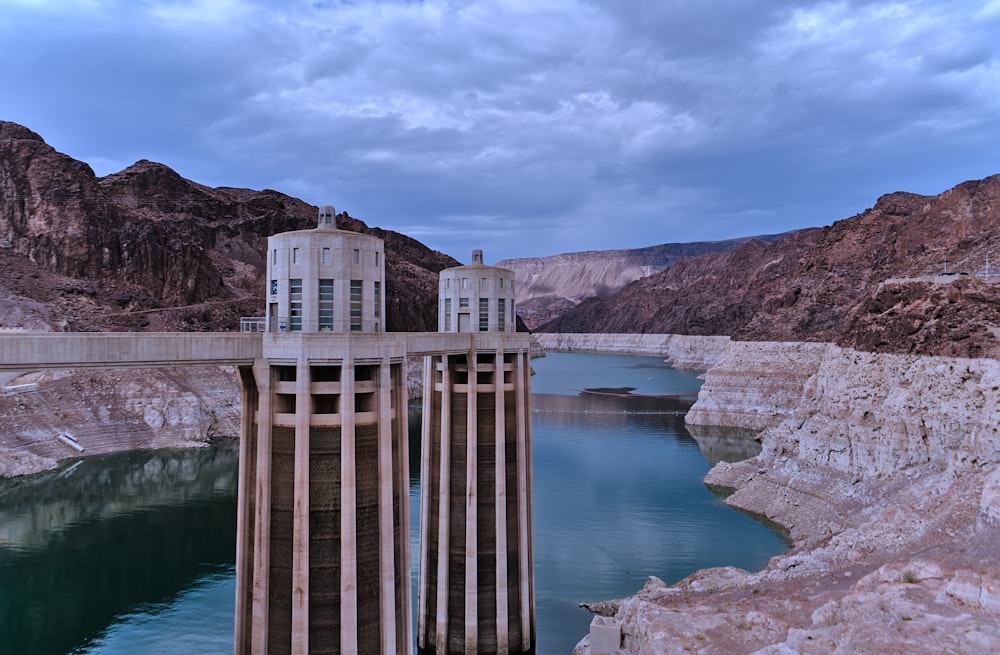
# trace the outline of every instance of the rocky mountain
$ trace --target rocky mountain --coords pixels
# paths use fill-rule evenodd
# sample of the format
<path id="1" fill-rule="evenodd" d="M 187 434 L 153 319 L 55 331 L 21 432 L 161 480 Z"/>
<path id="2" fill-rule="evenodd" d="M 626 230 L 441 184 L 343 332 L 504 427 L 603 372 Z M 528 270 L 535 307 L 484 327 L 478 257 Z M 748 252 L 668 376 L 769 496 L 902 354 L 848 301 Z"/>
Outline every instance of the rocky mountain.
<path id="1" fill-rule="evenodd" d="M 529 328 L 535 328 L 558 317 L 588 298 L 605 295 L 618 290 L 630 283 L 665 269 L 682 259 L 704 254 L 728 251 L 750 240 L 773 241 L 783 235 L 764 235 L 755 237 L 705 242 L 659 244 L 644 248 L 577 252 L 541 257 L 500 260 L 497 265 L 515 272 L 517 311 Z"/>
<path id="2" fill-rule="evenodd" d="M 317 208 L 276 191 L 208 187 L 186 179 L 166 166 L 143 160 L 117 173 L 98 178 L 87 164 L 55 151 L 39 135 L 18 124 L 0 121 L 0 272 L 0 327 L 61 330 L 238 330 L 239 316 L 262 316 L 266 239 L 269 234 L 315 226 Z M 402 234 L 370 227 L 343 212 L 337 216 L 338 228 L 378 235 L 386 241 L 386 278 L 387 330 L 436 330 L 437 272 L 459 262 Z"/>
<path id="3" fill-rule="evenodd" d="M 826 227 L 796 231 L 769 244 L 755 239 L 729 251 L 681 260 L 661 272 L 631 283 L 620 291 L 585 301 L 569 312 L 538 329 L 548 332 L 667 333 L 702 335 L 727 335 L 740 340 L 827 341 L 867 351 L 986 357 L 1000 353 L 1000 286 L 996 277 L 985 275 L 988 253 L 1000 251 L 1000 175 L 981 180 L 965 182 L 934 197 L 901 192 L 883 195 L 872 208 Z"/>

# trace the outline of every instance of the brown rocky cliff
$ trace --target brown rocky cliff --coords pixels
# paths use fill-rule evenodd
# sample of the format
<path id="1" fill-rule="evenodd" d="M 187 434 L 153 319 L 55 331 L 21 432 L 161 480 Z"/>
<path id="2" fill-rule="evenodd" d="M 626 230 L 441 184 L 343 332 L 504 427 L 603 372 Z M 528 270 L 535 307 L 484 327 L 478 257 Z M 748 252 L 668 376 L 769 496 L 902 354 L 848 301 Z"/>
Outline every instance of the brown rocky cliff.
<path id="1" fill-rule="evenodd" d="M 40 136 L 20 125 L 0 121 L 0 266 L 5 273 L 0 283 L 1 326 L 82 330 L 235 330 L 240 316 L 262 314 L 266 239 L 271 234 L 315 226 L 317 208 L 275 191 L 209 187 L 187 180 L 163 164 L 142 160 L 120 172 L 98 179 L 87 165 L 55 151 Z M 438 271 L 459 262 L 400 234 L 370 227 L 342 212 L 337 218 L 339 228 L 378 235 L 386 240 L 386 276 L 387 330 L 436 330 L 436 284 Z"/>
<path id="2" fill-rule="evenodd" d="M 731 250 L 754 238 L 765 241 L 774 241 L 781 235 L 762 235 L 764 236 L 705 242 L 659 244 L 643 248 L 577 252 L 541 257 L 500 260 L 497 265 L 515 272 L 516 300 L 519 309 L 518 313 L 532 329 L 550 321 L 571 309 L 585 299 L 614 292 L 634 281 L 661 271 L 683 259 L 704 254 Z"/>
<path id="3" fill-rule="evenodd" d="M 617 293 L 587 301 L 539 330 L 558 332 L 621 332 L 726 335 L 745 340 L 802 341 L 830 341 L 876 351 L 978 356 L 999 352 L 992 326 L 1000 327 L 1000 317 L 994 308 L 1000 297 L 1000 289 L 970 276 L 940 277 L 946 259 L 950 270 L 981 274 L 988 251 L 1000 252 L 1000 175 L 982 180 L 966 182 L 935 197 L 898 192 L 881 197 L 872 209 L 826 227 L 798 231 L 772 243 L 752 241 L 732 251 L 682 260 L 659 274 L 634 282 Z"/>

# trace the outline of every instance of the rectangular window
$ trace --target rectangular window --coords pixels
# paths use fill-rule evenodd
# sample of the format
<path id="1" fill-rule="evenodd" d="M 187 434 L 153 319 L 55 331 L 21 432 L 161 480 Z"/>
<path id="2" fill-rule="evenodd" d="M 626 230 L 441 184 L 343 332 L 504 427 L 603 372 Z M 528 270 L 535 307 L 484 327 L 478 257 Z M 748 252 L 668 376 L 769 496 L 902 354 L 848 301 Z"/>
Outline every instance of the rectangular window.
<path id="1" fill-rule="evenodd" d="M 302 279 L 289 279 L 289 329 L 292 331 L 302 331 Z"/>
<path id="2" fill-rule="evenodd" d="M 321 262 L 324 264 L 328 264 L 332 263 L 331 249 L 327 247 L 322 248 Z"/>
<path id="3" fill-rule="evenodd" d="M 468 288 L 468 278 L 463 278 L 461 279 L 462 283 L 462 288 L 464 289 Z"/>
<path id="4" fill-rule="evenodd" d="M 487 278 L 481 278 L 481 284 L 480 286 L 481 290 L 486 290 L 488 287 L 488 283 Z"/>
<path id="5" fill-rule="evenodd" d="M 352 256 L 352 262 L 355 266 L 356 265 L 360 264 L 360 250 L 358 249 L 353 249 Z"/>
<path id="6" fill-rule="evenodd" d="M 444 301 L 444 331 L 447 332 L 451 331 L 451 324 L 452 302 L 450 298 L 446 298 Z"/>
<path id="7" fill-rule="evenodd" d="M 380 318 L 381 295 L 381 286 L 380 281 L 374 281 L 374 315 L 376 318 Z"/>
<path id="8" fill-rule="evenodd" d="M 277 250 L 275 249 L 273 250 L 272 251 L 272 264 L 275 265 L 277 264 Z"/>
<path id="9" fill-rule="evenodd" d="M 362 288 L 363 280 L 351 280 L 350 285 L 350 331 L 362 331 Z"/>
<path id="10" fill-rule="evenodd" d="M 375 266 L 378 267 L 380 266 L 380 253 L 376 251 L 375 254 Z"/>
<path id="11" fill-rule="evenodd" d="M 293 248 L 293 264 L 298 264 L 299 262 L 299 248 Z"/>
<path id="12" fill-rule="evenodd" d="M 505 299 L 502 298 L 498 298 L 497 301 L 498 328 L 501 332 L 505 331 Z"/>
<path id="13" fill-rule="evenodd" d="M 333 331 L 334 309 L 334 279 L 319 279 L 319 301 L 318 305 L 319 327 L 320 331 Z"/>
<path id="14" fill-rule="evenodd" d="M 489 298 L 480 298 L 479 303 L 479 331 L 489 331 Z"/>
<path id="15" fill-rule="evenodd" d="M 459 299 L 459 309 L 468 309 L 469 307 L 469 298 L 465 297 Z"/>
<path id="16" fill-rule="evenodd" d="M 272 279 L 270 282 L 270 294 L 275 297 L 278 293 L 278 280 Z"/>

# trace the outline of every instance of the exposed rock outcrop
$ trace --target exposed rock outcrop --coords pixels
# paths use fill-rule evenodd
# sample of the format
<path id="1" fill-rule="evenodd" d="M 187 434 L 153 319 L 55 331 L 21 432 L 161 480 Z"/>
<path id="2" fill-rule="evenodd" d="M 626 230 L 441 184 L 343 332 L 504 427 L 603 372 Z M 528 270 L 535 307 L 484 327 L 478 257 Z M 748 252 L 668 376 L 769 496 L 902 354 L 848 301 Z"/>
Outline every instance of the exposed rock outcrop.
<path id="1" fill-rule="evenodd" d="M 4 427 L 0 434 L 0 476 L 24 475 L 52 468 L 62 459 L 117 451 L 155 448 L 199 446 L 216 437 L 239 437 L 240 413 L 240 393 L 234 372 L 226 367 L 194 367 L 190 368 L 122 369 L 111 371 L 51 371 L 23 375 L 11 384 L 35 384 L 37 390 L 0 397 L 0 420 Z M 79 451 L 58 436 L 67 434 L 85 450 Z"/>
<path id="2" fill-rule="evenodd" d="M 516 298 L 520 315 L 531 329 L 554 319 L 588 298 L 614 292 L 631 282 L 661 271 L 683 258 L 730 250 L 752 239 L 767 241 L 776 240 L 781 235 L 766 235 L 727 240 L 656 245 L 643 248 L 577 252 L 541 257 L 500 260 L 497 265 L 515 272 Z"/>
<path id="3" fill-rule="evenodd" d="M 614 603 L 615 619 L 623 624 L 623 653 L 651 654 L 683 652 L 722 653 L 985 653 L 1000 650 L 1000 435 L 1000 364 L 997 360 L 870 353 L 824 344 L 733 343 L 716 368 L 708 370 L 705 385 L 687 420 L 702 422 L 743 421 L 745 426 L 764 425 L 761 455 L 748 461 L 715 465 L 705 482 L 735 491 L 725 502 L 773 520 L 787 528 L 793 547 L 756 573 L 727 568 L 700 571 L 670 587 L 655 580 L 635 596 Z M 747 391 L 747 411 L 738 411 L 740 390 Z M 587 653 L 586 639 L 576 652 Z"/>
<path id="4" fill-rule="evenodd" d="M 0 271 L 0 327 L 44 327 L 55 330 L 238 330 L 240 315 L 261 315 L 263 306 L 266 237 L 279 232 L 316 226 L 317 208 L 275 191 L 207 187 L 184 178 L 163 164 L 142 160 L 119 172 L 98 179 L 88 165 L 57 152 L 38 135 L 18 124 L 0 121 Z M 342 212 L 337 218 L 338 228 L 378 235 L 386 241 L 386 327 L 388 331 L 435 330 L 437 323 L 436 294 L 437 272 L 458 262 L 401 234 L 370 227 Z"/>
<path id="5" fill-rule="evenodd" d="M 663 271 L 632 283 L 620 291 L 586 301 L 538 330 L 548 332 L 668 333 L 729 336 L 744 341 L 824 341 L 869 351 L 979 357 L 1000 357 L 1000 280 L 983 278 L 987 253 L 1000 251 L 1000 175 L 981 180 L 965 182 L 935 197 L 898 192 L 882 196 L 870 210 L 826 227 L 796 231 L 770 244 L 753 240 L 731 251 L 683 259 Z M 952 275 L 943 275 L 945 263 Z"/>

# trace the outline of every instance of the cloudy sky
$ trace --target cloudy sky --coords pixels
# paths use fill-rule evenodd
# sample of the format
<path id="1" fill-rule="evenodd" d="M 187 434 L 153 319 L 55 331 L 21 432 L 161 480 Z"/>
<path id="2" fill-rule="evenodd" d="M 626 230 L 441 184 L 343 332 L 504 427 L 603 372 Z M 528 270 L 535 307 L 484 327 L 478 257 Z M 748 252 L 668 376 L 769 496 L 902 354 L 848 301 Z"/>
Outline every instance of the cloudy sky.
<path id="1" fill-rule="evenodd" d="M 27 125 L 59 150 L 88 163 L 102 176 L 144 159 L 159 161 L 201 184 L 277 189 L 315 204 L 331 204 L 373 225 L 401 231 L 466 262 L 473 247 L 485 248 L 486 260 L 734 237 L 833 223 L 870 207 L 882 193 L 901 190 L 934 195 L 962 181 L 1000 173 L 1000 0 L 805 1 L 784 0 L 0 0 L 0 118 Z"/>

